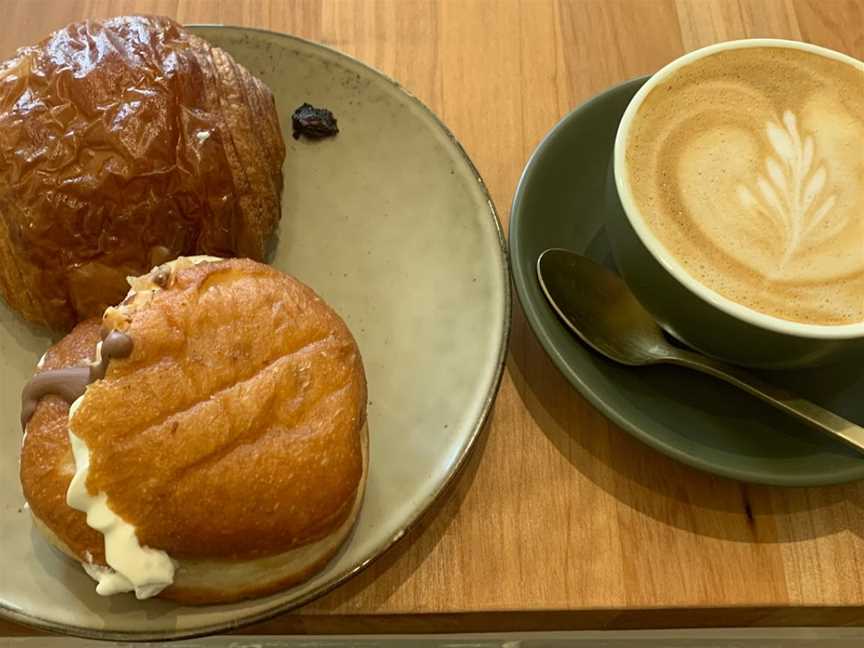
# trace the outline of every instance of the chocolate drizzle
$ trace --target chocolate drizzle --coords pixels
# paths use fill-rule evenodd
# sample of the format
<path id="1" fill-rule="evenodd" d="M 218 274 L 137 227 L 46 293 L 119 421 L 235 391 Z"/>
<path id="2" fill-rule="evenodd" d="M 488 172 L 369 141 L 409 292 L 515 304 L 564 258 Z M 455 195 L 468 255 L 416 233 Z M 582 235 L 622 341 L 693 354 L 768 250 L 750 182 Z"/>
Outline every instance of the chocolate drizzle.
<path id="1" fill-rule="evenodd" d="M 103 339 L 101 348 L 100 361 L 90 365 L 90 382 L 104 378 L 108 365 L 108 360 L 128 357 L 132 353 L 133 343 L 131 337 L 125 333 L 115 330 L 111 330 Z"/>
<path id="2" fill-rule="evenodd" d="M 172 272 L 171 267 L 166 264 L 154 270 L 151 274 L 151 281 L 157 286 L 164 289 L 167 288 L 170 281 Z"/>
<path id="3" fill-rule="evenodd" d="M 34 375 L 25 386 L 22 392 L 21 424 L 24 429 L 32 416 L 41 398 L 50 394 L 59 396 L 71 404 L 83 395 L 88 385 L 96 380 L 104 378 L 110 360 L 128 357 L 132 353 L 133 342 L 130 336 L 117 330 L 112 330 L 103 336 L 99 360 L 85 366 L 71 367 L 50 370 Z"/>

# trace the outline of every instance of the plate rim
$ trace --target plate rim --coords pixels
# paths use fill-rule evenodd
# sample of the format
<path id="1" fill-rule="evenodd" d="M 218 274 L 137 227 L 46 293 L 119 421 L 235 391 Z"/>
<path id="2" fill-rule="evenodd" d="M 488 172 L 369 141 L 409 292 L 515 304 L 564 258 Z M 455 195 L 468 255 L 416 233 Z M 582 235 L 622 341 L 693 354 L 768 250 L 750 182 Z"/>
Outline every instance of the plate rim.
<path id="1" fill-rule="evenodd" d="M 328 52 L 337 58 L 363 68 L 386 81 L 424 112 L 432 122 L 455 148 L 476 179 L 486 203 L 497 241 L 497 258 L 503 286 L 503 305 L 501 338 L 496 357 L 494 372 L 479 415 L 458 455 L 451 464 L 447 473 L 436 489 L 416 509 L 403 526 L 363 561 L 339 573 L 330 581 L 293 600 L 279 604 L 250 616 L 207 624 L 186 630 L 151 632 L 120 631 L 72 626 L 33 616 L 8 606 L 0 600 L 0 618 L 25 626 L 69 636 L 101 640 L 126 641 L 159 641 L 197 638 L 230 631 L 268 620 L 301 607 L 327 594 L 367 568 L 372 563 L 388 552 L 409 532 L 417 526 L 454 483 L 463 470 L 489 417 L 499 392 L 504 372 L 512 327 L 512 303 L 510 254 L 500 217 L 488 188 L 478 169 L 457 137 L 436 113 L 394 78 L 357 58 L 328 45 L 295 35 L 264 28 L 220 23 L 184 23 L 182 27 L 190 29 L 228 29 L 272 36 Z"/>
<path id="2" fill-rule="evenodd" d="M 605 416 L 621 428 L 650 447 L 675 460 L 705 472 L 748 483 L 788 487 L 807 487 L 836 485 L 864 479 L 864 460 L 859 468 L 850 469 L 834 474 L 819 473 L 791 475 L 787 476 L 746 471 L 729 466 L 720 466 L 661 441 L 645 429 L 636 418 L 625 416 L 608 403 L 604 395 L 583 378 L 579 367 L 573 366 L 554 344 L 534 302 L 529 284 L 536 281 L 536 264 L 524 265 L 521 260 L 523 250 L 520 232 L 525 226 L 523 202 L 526 191 L 541 157 L 559 134 L 592 109 L 607 96 L 645 83 L 652 75 L 641 75 L 612 85 L 595 94 L 565 114 L 542 138 L 530 155 L 519 177 L 511 206 L 508 237 L 512 275 L 518 299 L 531 329 L 543 348 L 558 370 L 572 386 Z"/>

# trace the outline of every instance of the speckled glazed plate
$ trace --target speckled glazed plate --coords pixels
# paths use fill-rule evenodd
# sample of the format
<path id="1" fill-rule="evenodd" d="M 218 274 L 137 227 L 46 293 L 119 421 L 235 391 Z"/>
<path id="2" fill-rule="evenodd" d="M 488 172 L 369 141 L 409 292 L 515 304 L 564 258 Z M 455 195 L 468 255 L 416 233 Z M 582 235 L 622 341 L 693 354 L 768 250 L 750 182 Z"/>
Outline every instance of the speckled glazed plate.
<path id="1" fill-rule="evenodd" d="M 102 638 L 145 640 L 182 637 L 227 630 L 296 607 L 326 592 L 376 558 L 405 533 L 460 469 L 489 411 L 501 376 L 510 322 L 510 292 L 506 255 L 499 222 L 483 182 L 458 142 L 434 114 L 392 80 L 341 53 L 287 35 L 234 27 L 202 26 L 194 31 L 228 51 L 269 85 L 275 95 L 287 149 L 283 214 L 273 264 L 309 284 L 348 321 L 363 354 L 369 384 L 370 472 L 364 505 L 356 529 L 344 549 L 321 574 L 297 588 L 266 598 L 224 606 L 182 607 L 155 600 L 140 602 L 129 596 L 98 597 L 93 583 L 78 566 L 53 551 L 33 529 L 17 478 L 19 392 L 50 340 L 31 329 L 5 307 L 0 307 L 2 430 L 0 437 L 0 539 L 0 613 L 13 620 L 57 631 Z M 342 130 L 336 138 L 319 142 L 291 139 L 291 113 L 305 101 L 332 109 Z"/>
<path id="2" fill-rule="evenodd" d="M 646 79 L 636 79 L 605 91 L 566 116 L 549 133 L 529 160 L 516 192 L 510 218 L 510 246 L 515 286 L 526 316 L 543 347 L 566 378 L 599 409 L 627 431 L 667 455 L 704 470 L 740 480 L 787 486 L 807 486 L 839 483 L 864 478 L 864 458 L 828 437 L 812 430 L 730 386 L 695 372 L 673 367 L 628 368 L 614 363 L 589 350 L 563 325 L 542 294 L 535 271 L 538 255 L 548 247 L 565 247 L 615 269 L 605 231 L 604 184 L 616 130 L 627 103 Z M 864 378 L 860 358 L 850 358 L 843 363 L 818 369 L 765 373 L 766 379 L 793 390 L 858 423 L 864 423 Z"/>

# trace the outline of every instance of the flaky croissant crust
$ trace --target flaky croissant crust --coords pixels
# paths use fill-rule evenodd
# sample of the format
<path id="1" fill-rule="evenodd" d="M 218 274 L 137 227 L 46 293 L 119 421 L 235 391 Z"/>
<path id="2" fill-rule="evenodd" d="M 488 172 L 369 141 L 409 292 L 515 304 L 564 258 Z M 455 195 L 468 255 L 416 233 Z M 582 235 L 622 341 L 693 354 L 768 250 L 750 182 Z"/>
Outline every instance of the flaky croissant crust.
<path id="1" fill-rule="evenodd" d="M 266 241 L 278 225 L 285 151 L 272 94 L 267 87 L 228 55 L 164 17 L 129 16 L 75 23 L 24 49 L 0 66 L 0 295 L 27 319 L 63 331 L 122 299 L 126 289 L 125 276 L 142 274 L 155 265 L 179 255 L 206 254 L 263 259 Z"/>

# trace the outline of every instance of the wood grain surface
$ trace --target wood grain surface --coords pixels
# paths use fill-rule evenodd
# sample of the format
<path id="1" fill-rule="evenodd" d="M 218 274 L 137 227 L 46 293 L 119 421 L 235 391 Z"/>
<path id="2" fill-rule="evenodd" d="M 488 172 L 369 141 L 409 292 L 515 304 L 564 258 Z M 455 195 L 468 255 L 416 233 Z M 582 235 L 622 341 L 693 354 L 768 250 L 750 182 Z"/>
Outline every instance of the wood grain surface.
<path id="1" fill-rule="evenodd" d="M 465 472 L 422 524 L 362 574 L 313 605 L 248 630 L 261 633 L 442 631 L 762 625 L 864 624 L 864 485 L 799 490 L 750 486 L 698 472 L 657 454 L 614 426 L 582 399 L 557 372 L 534 338 L 516 304 L 507 370 L 492 418 Z M 613 83 L 651 72 L 682 53 L 715 41 L 746 37 L 780 37 L 812 41 L 864 59 L 864 5 L 856 0 L 589 0 L 295 1 L 1 1 L 0 58 L 75 19 L 135 12 L 167 14 L 185 22 L 215 22 L 262 27 L 296 34 L 345 51 L 395 77 L 443 118 L 463 144 L 485 178 L 506 227 L 510 202 L 521 168 L 542 136 L 566 112 Z M 33 632 L 0 622 L 0 635 Z"/>

